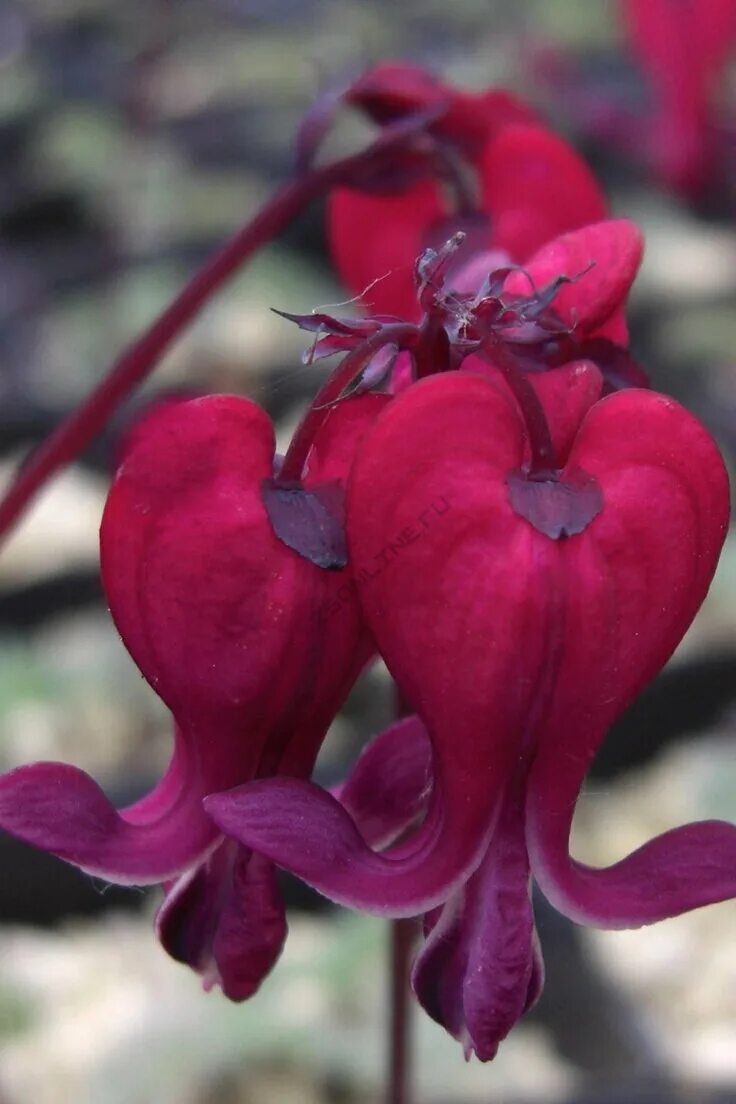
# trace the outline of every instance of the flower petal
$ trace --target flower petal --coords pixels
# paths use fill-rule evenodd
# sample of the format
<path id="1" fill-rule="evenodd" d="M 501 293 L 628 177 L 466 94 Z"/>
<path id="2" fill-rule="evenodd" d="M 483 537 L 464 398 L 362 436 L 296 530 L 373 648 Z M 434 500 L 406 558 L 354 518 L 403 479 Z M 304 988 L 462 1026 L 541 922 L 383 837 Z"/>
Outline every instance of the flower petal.
<path id="1" fill-rule="evenodd" d="M 568 143 L 542 126 L 516 124 L 505 127 L 485 148 L 479 168 L 482 182 L 482 206 L 491 218 L 493 247 L 506 251 L 514 261 L 526 262 L 532 253 L 560 234 L 605 218 L 607 211 L 606 200 L 590 168 Z"/>
<path id="2" fill-rule="evenodd" d="M 414 283 L 414 267 L 416 259 L 427 246 L 429 230 L 447 216 L 439 185 L 428 178 L 394 194 L 371 194 L 343 187 L 332 190 L 328 205 L 328 228 L 331 256 L 342 282 L 354 295 L 359 296 L 369 314 L 386 314 L 409 320 L 418 317 L 417 293 Z"/>
<path id="3" fill-rule="evenodd" d="M 523 806 L 517 793 L 515 802 L 508 802 L 483 862 L 464 888 L 446 904 L 416 960 L 412 974 L 412 986 L 426 1012 L 465 1044 L 466 1056 L 474 1053 L 484 1062 L 494 1057 L 500 1044 L 537 996 L 541 986 L 529 884 L 529 865 L 523 835 Z"/>
<path id="4" fill-rule="evenodd" d="M 326 727 L 373 648 L 349 587 L 328 620 L 322 616 L 335 595 L 350 582 L 344 573 L 323 571 L 284 545 L 272 528 L 261 493 L 273 470 L 273 431 L 265 414 L 253 403 L 234 396 L 215 396 L 181 405 L 156 420 L 155 427 L 128 456 L 110 492 L 101 531 L 103 577 L 113 616 L 124 640 L 143 673 L 177 718 L 184 739 L 195 748 L 201 795 L 229 787 L 267 769 L 275 769 L 288 745 L 307 741 L 289 770 L 308 772 Z M 361 436 L 388 399 L 374 395 L 346 401 L 329 414 L 310 454 L 306 491 L 315 484 L 344 482 Z"/>
<path id="5" fill-rule="evenodd" d="M 183 730 L 200 727 L 242 733 L 242 703 L 267 694 L 269 676 L 283 649 L 285 636 L 261 615 L 261 602 L 268 602 L 278 625 L 299 613 L 298 557 L 287 558 L 272 531 L 260 496 L 260 483 L 272 474 L 274 435 L 267 416 L 253 403 L 231 396 L 216 396 L 181 404 L 160 413 L 149 431 L 128 454 L 111 488 L 101 527 L 101 555 L 103 580 L 116 626 L 143 673 L 177 718 Z M 284 561 L 280 579 L 274 584 L 272 563 Z"/>
<path id="6" fill-rule="evenodd" d="M 374 738 L 361 755 L 347 780 L 330 795 L 313 784 L 292 779 L 263 780 L 225 793 L 211 796 L 204 802 L 208 813 L 227 835 L 252 847 L 335 899 L 354 906 L 362 902 L 359 881 L 377 869 L 387 878 L 399 876 L 399 864 L 394 861 L 395 871 L 369 848 L 385 846 L 418 818 L 426 805 L 430 779 L 431 746 L 423 725 L 415 716 L 399 721 Z M 383 915 L 391 906 L 376 908 Z"/>
<path id="7" fill-rule="evenodd" d="M 130 816 L 117 811 L 94 780 L 81 770 L 67 764 L 42 762 L 16 769 L 0 777 L 0 828 L 26 842 L 56 855 L 90 873 L 120 884 L 150 884 L 172 877 L 202 856 L 217 840 L 217 833 L 199 810 L 202 795 L 191 787 L 180 789 L 163 784 L 146 799 L 145 820 L 140 809 L 132 808 Z"/>
<path id="8" fill-rule="evenodd" d="M 704 821 L 685 825 L 658 836 L 616 864 L 604 869 L 596 869 L 570 859 L 566 844 L 544 830 L 536 813 L 529 837 L 535 876 L 548 899 L 558 910 L 577 922 L 607 929 L 636 928 L 707 905 L 736 897 L 736 826 L 720 821 Z M 561 815 L 555 804 L 547 801 L 541 815 L 547 818 Z"/>
<path id="9" fill-rule="evenodd" d="M 330 794 L 313 783 L 293 778 L 274 778 L 255 781 L 225 793 L 214 794 L 205 799 L 205 809 L 222 832 L 293 873 L 335 902 L 380 916 L 414 916 L 444 901 L 462 882 L 475 856 L 468 860 L 462 842 L 450 837 L 445 843 L 438 817 L 403 843 L 381 855 L 370 848 L 346 809 Z"/>
<path id="10" fill-rule="evenodd" d="M 577 335 L 604 336 L 621 344 L 626 341 L 622 321 L 626 297 L 640 265 L 643 252 L 643 238 L 637 226 L 627 219 L 601 221 L 564 234 L 545 245 L 527 262 L 526 271 L 539 290 L 564 275 L 573 281 L 562 286 L 554 297 L 553 307 L 564 323 L 574 329 Z M 506 294 L 528 296 L 530 292 L 529 280 L 524 272 L 515 271 L 508 276 L 504 289 Z"/>
<path id="11" fill-rule="evenodd" d="M 242 398 L 220 396 L 161 407 L 136 428 L 108 498 L 101 533 L 103 577 L 113 615 L 124 640 L 149 682 L 168 704 L 178 722 L 174 755 L 166 775 L 153 792 L 119 814 L 88 775 L 64 764 L 36 764 L 0 778 L 0 827 L 89 871 L 120 882 L 144 883 L 170 879 L 193 865 L 215 844 L 219 835 L 201 806 L 204 795 L 278 768 L 288 773 L 309 774 L 328 724 L 375 647 L 360 617 L 353 586 L 342 572 L 324 572 L 281 544 L 270 526 L 261 495 L 262 483 L 273 471 L 273 432 L 262 410 Z M 388 398 L 365 396 L 342 404 L 329 414 L 310 455 L 310 479 L 344 482 L 360 438 Z"/>
<path id="12" fill-rule="evenodd" d="M 285 549 L 273 534 L 260 495 L 261 482 L 272 473 L 274 435 L 266 415 L 254 404 L 234 396 L 216 396 L 174 405 L 158 412 L 136 436 L 110 490 L 101 527 L 101 557 L 103 580 L 115 623 L 140 670 L 173 712 L 180 733 L 177 775 L 185 775 L 176 808 L 181 818 L 180 833 L 212 841 L 217 837 L 200 803 L 205 794 L 255 775 L 266 738 L 291 694 L 294 671 L 285 662 L 293 631 L 308 618 L 310 597 L 299 557 Z M 274 699 L 273 678 L 283 679 L 279 698 Z"/>
<path id="13" fill-rule="evenodd" d="M 664 663 L 684 633 L 708 590 L 727 527 L 729 504 L 728 479 L 717 448 L 703 427 L 674 401 L 652 392 L 631 390 L 607 397 L 588 413 L 569 458 L 599 481 L 606 505 L 581 540 L 567 543 L 569 584 L 565 600 L 565 654 L 577 680 L 560 681 L 550 703 L 530 777 L 527 818 L 528 843 L 533 873 L 544 893 L 562 910 L 580 919 L 610 927 L 634 926 L 736 893 L 734 829 L 718 822 L 679 829 L 655 841 L 607 871 L 593 871 L 568 860 L 568 841 L 575 802 L 587 769 L 607 728 Z M 591 683 L 597 689 L 594 702 L 582 689 Z"/>
<path id="14" fill-rule="evenodd" d="M 355 461 L 348 503 L 349 540 L 355 577 L 368 620 L 379 638 L 382 651 L 404 694 L 426 720 L 433 745 L 434 792 L 426 821 L 407 841 L 383 855 L 373 853 L 344 809 L 316 787 L 290 780 L 264 781 L 210 798 L 206 807 L 222 830 L 296 873 L 333 899 L 387 915 L 414 915 L 442 902 L 479 862 L 491 834 L 508 771 L 518 755 L 518 741 L 530 708 L 528 687 L 540 681 L 546 639 L 535 613 L 548 607 L 544 574 L 517 568 L 533 538 L 509 506 L 504 479 L 507 471 L 519 467 L 524 445 L 521 421 L 505 397 L 484 380 L 464 375 L 429 379 L 408 390 L 383 411 Z M 498 640 L 489 648 L 488 624 L 499 624 Z M 537 626 L 534 634 L 525 631 L 531 617 Z M 438 457 L 436 440 L 444 444 Z"/>
<path id="15" fill-rule="evenodd" d="M 346 781 L 332 792 L 351 816 L 369 846 L 378 849 L 386 845 L 413 823 L 424 809 L 431 785 L 431 745 L 424 726 L 417 717 L 410 717 L 399 721 L 373 738 L 362 752 Z"/>
<path id="16" fill-rule="evenodd" d="M 170 888 L 157 916 L 157 932 L 164 947 L 173 958 L 188 965 L 202 975 L 207 990 L 216 984 L 230 1000 L 244 1001 L 256 992 L 280 955 L 287 933 L 286 917 L 274 867 L 266 860 L 226 840 L 198 867 L 183 876 Z"/>

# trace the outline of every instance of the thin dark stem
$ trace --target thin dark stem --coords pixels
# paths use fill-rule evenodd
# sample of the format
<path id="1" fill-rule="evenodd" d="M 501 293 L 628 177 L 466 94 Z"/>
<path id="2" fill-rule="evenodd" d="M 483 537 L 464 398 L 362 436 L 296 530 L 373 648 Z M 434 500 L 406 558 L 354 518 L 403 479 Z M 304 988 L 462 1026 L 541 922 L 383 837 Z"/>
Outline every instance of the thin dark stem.
<path id="1" fill-rule="evenodd" d="M 411 1104 L 412 1094 L 411 1034 L 410 1027 L 411 1003 L 409 981 L 412 953 L 417 931 L 417 920 L 409 918 L 390 921 L 390 955 L 389 959 L 390 1011 L 388 1043 L 386 1104 Z M 395 691 L 395 714 L 397 719 L 411 715 L 413 710 L 397 685 Z"/>
<path id="2" fill-rule="evenodd" d="M 390 955 L 390 1007 L 388 1068 L 386 1104 L 411 1104 L 411 1065 L 409 987 L 409 972 L 417 922 L 412 919 L 399 919 L 391 922 L 390 927 L 391 950 Z"/>
<path id="3" fill-rule="evenodd" d="M 236 233 L 192 278 L 179 295 L 142 336 L 124 351 L 109 373 L 81 405 L 30 456 L 0 503 L 0 534 L 4 533 L 13 523 L 45 481 L 73 460 L 89 444 L 122 402 L 151 372 L 167 349 L 213 295 L 253 253 L 285 227 L 316 193 L 312 180 L 292 182 L 282 187 L 254 219 Z"/>
<path id="4" fill-rule="evenodd" d="M 505 349 L 501 342 L 487 343 L 480 351 L 489 362 L 500 370 L 516 399 L 526 426 L 531 454 L 530 475 L 545 476 L 551 475 L 556 469 L 556 456 L 547 419 L 542 404 L 530 382 L 514 356 Z"/>

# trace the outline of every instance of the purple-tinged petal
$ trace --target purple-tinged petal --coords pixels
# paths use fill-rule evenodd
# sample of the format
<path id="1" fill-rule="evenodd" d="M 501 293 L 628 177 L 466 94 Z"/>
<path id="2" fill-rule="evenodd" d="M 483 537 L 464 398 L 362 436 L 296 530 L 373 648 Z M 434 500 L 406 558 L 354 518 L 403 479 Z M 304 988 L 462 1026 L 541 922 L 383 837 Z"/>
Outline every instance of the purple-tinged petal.
<path id="1" fill-rule="evenodd" d="M 509 505 L 505 476 L 522 465 L 524 445 L 522 422 L 506 396 L 484 380 L 463 372 L 426 379 L 397 397 L 380 415 L 358 454 L 348 489 L 348 541 L 363 609 L 385 659 L 407 701 L 425 721 L 433 746 L 433 789 L 426 821 L 408 841 L 379 859 L 360 853 L 360 885 L 355 902 L 366 908 L 395 915 L 411 915 L 441 903 L 476 867 L 490 838 L 509 772 L 519 759 L 519 734 L 525 731 L 530 710 L 529 686 L 546 685 L 545 664 L 548 588 L 544 572 L 518 569 L 534 538 Z M 336 890 L 346 901 L 345 888 L 332 883 L 340 872 L 324 870 L 318 887 L 330 897 Z M 322 804 L 319 819 L 325 829 L 327 810 Z M 489 625 L 498 628 L 489 639 Z"/>
<path id="2" fill-rule="evenodd" d="M 658 836 L 609 868 L 597 869 L 572 860 L 568 854 L 568 844 L 543 826 L 542 815 L 560 814 L 556 800 L 547 798 L 545 810 L 534 814 L 528 833 L 535 878 L 550 901 L 558 910 L 577 922 L 608 929 L 637 928 L 705 905 L 736 898 L 736 826 L 720 821 L 704 821 L 685 825 Z"/>
<path id="3" fill-rule="evenodd" d="M 203 794 L 195 790 L 165 788 L 156 802 L 157 790 L 145 800 L 145 819 L 138 806 L 118 813 L 96 782 L 83 771 L 67 764 L 42 762 L 19 768 L 0 777 L 0 828 L 25 842 L 52 853 L 90 873 L 120 884 L 150 884 L 170 878 L 202 856 L 218 837 L 206 818 L 197 812 Z"/>
<path id="4" fill-rule="evenodd" d="M 346 781 L 332 792 L 352 817 L 369 846 L 379 849 L 392 841 L 415 821 L 425 808 L 431 785 L 431 745 L 424 726 L 416 716 L 399 721 L 373 738 L 362 752 Z"/>
<path id="5" fill-rule="evenodd" d="M 548 708 L 530 776 L 527 804 L 528 846 L 534 875 L 543 891 L 560 909 L 579 919 L 609 927 L 632 927 L 736 894 L 736 829 L 719 821 L 687 826 L 665 834 L 606 871 L 595 871 L 569 860 L 568 845 L 573 811 L 586 771 L 606 730 L 641 688 L 661 668 L 685 632 L 707 592 L 727 528 L 729 505 L 728 479 L 716 446 L 703 427 L 674 401 L 649 391 L 628 390 L 611 395 L 591 409 L 572 448 L 570 463 L 580 465 L 600 482 L 606 504 L 581 541 L 570 540 L 565 550 L 570 573 L 565 604 L 565 657 L 577 679 L 560 680 Z M 594 700 L 584 689 L 595 686 Z"/>
<path id="6" fill-rule="evenodd" d="M 188 965 L 202 975 L 206 989 L 218 984 L 229 1000 L 244 1001 L 256 992 L 280 955 L 287 933 L 286 917 L 274 867 L 266 860 L 226 840 L 198 867 L 184 875 L 170 888 L 157 916 L 156 925 L 161 944 L 173 958 Z"/>
<path id="7" fill-rule="evenodd" d="M 415 962 L 411 982 L 418 999 L 429 1015 L 464 1043 L 467 1057 L 474 1053 L 484 1062 L 494 1057 L 499 1045 L 540 993 L 542 981 L 529 889 L 529 866 L 523 834 L 523 805 L 509 799 L 483 862 L 464 888 L 444 906 Z"/>
<path id="8" fill-rule="evenodd" d="M 224 793 L 212 794 L 204 800 L 205 809 L 222 832 L 301 878 L 333 901 L 380 916 L 415 916 L 445 900 L 463 881 L 476 856 L 469 860 L 452 842 L 441 848 L 442 827 L 438 817 L 428 821 L 406 842 L 381 855 L 370 848 L 346 809 L 330 794 L 313 783 L 294 778 L 261 779 Z"/>

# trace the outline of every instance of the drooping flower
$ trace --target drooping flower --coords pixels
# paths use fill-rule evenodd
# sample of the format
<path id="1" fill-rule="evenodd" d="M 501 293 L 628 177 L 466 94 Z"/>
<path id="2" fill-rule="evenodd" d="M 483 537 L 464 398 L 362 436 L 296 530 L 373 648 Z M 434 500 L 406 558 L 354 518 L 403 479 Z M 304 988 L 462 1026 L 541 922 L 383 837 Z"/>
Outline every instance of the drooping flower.
<path id="1" fill-rule="evenodd" d="M 569 145 L 542 124 L 525 104 L 503 90 L 493 89 L 474 95 L 450 87 L 416 66 L 386 63 L 370 70 L 350 88 L 344 99 L 381 124 L 425 110 L 435 111 L 437 117 L 428 125 L 425 141 L 435 141 L 434 162 L 424 157 L 415 171 L 380 175 L 355 186 L 335 188 L 329 197 L 328 220 L 331 253 L 340 276 L 352 293 L 361 296 L 370 313 L 415 318 L 418 312 L 413 281 L 413 262 L 426 248 L 440 246 L 458 230 L 466 232 L 467 241 L 455 259 L 458 264 L 481 251 L 494 251 L 496 269 L 509 262 L 525 262 L 539 247 L 565 231 L 602 219 L 607 213 L 607 203 L 590 169 Z"/>
<path id="2" fill-rule="evenodd" d="M 162 406 L 134 431 L 108 497 L 101 529 L 101 558 L 104 587 L 119 632 L 144 676 L 170 709 L 175 727 L 175 747 L 169 768 L 155 790 L 119 813 L 90 776 L 68 764 L 40 763 L 14 770 L 0 779 L 0 826 L 18 837 L 112 882 L 139 884 L 170 882 L 158 926 L 164 945 L 238 1000 L 252 993 L 278 954 L 285 934 L 284 913 L 271 864 L 223 840 L 201 805 L 205 795 L 275 771 L 307 777 L 328 725 L 375 648 L 349 586 L 349 569 L 331 570 L 343 561 L 341 511 L 347 471 L 360 438 L 388 399 L 370 394 L 326 411 L 311 444 L 301 482 L 274 480 L 274 436 L 269 419 L 255 403 L 234 396 L 216 396 Z M 309 557 L 289 548 L 301 532 Z M 286 539 L 276 537 L 272 514 Z M 328 619 L 324 612 L 338 595 Z"/>
<path id="3" fill-rule="evenodd" d="M 410 385 L 381 412 L 358 450 L 348 481 L 347 531 L 355 588 L 379 649 L 403 695 L 425 726 L 426 740 L 416 731 L 402 761 L 401 786 L 426 804 L 411 833 L 382 851 L 368 842 L 346 804 L 304 779 L 265 779 L 207 798 L 205 807 L 224 833 L 300 876 L 334 901 L 385 916 L 424 916 L 425 941 L 414 966 L 413 987 L 427 1011 L 485 1060 L 540 993 L 543 975 L 529 894 L 530 876 L 557 907 L 576 921 L 609 928 L 635 927 L 736 895 L 736 828 L 719 820 L 688 825 L 661 835 L 608 869 L 593 869 L 571 858 L 568 849 L 574 806 L 590 762 L 610 726 L 671 655 L 702 602 L 715 569 L 728 523 L 729 489 L 723 462 L 706 430 L 672 399 L 636 388 L 602 397 L 603 379 L 595 364 L 581 359 L 533 376 L 499 343 L 485 346 L 491 372 L 445 371 Z M 578 306 L 600 322 L 615 309 L 623 282 L 612 252 L 609 266 L 594 268 L 573 285 L 563 285 L 562 313 Z M 378 789 L 389 771 L 375 755 L 373 782 Z M 401 750 L 385 740 L 381 755 L 398 757 Z"/>

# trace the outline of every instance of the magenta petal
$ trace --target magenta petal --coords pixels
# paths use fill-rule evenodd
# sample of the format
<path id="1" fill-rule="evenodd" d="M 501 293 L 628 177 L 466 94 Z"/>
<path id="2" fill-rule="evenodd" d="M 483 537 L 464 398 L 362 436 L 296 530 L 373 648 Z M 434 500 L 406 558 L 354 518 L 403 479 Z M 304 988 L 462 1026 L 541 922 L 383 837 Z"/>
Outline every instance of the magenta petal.
<path id="1" fill-rule="evenodd" d="M 374 848 L 385 846 L 414 822 L 423 809 L 430 790 L 431 745 L 425 727 L 417 717 L 409 717 L 398 722 L 376 736 L 364 749 L 346 781 L 332 792 L 352 817 L 367 843 Z"/>
<path id="2" fill-rule="evenodd" d="M 381 916 L 415 916 L 443 902 L 465 879 L 479 860 L 463 840 L 457 841 L 455 834 L 445 829 L 441 816 L 429 817 L 409 841 L 382 855 L 371 850 L 347 811 L 334 797 L 314 784 L 291 777 L 259 780 L 207 798 L 203 804 L 215 823 L 227 835 L 293 873 L 332 900 Z"/>
<path id="3" fill-rule="evenodd" d="M 202 975 L 206 989 L 218 984 L 226 996 L 235 1001 L 246 1000 L 255 993 L 279 957 L 287 934 L 286 917 L 274 867 L 268 861 L 226 840 L 201 865 L 173 885 L 159 911 L 156 924 L 161 943 L 173 958 L 188 965 Z"/>
<path id="4" fill-rule="evenodd" d="M 543 974 L 536 939 L 529 890 L 529 867 L 523 835 L 521 806 L 507 808 L 482 864 L 462 891 L 446 904 L 416 961 L 412 977 L 413 990 L 429 1015 L 465 1044 L 467 1056 L 474 1052 L 483 1062 L 494 1058 L 500 1043 L 540 994 Z"/>
<path id="5" fill-rule="evenodd" d="M 380 415 L 356 457 L 348 489 L 348 543 L 362 607 L 386 663 L 406 699 L 426 724 L 433 747 L 433 789 L 425 827 L 402 847 L 401 858 L 405 874 L 405 914 L 411 915 L 410 903 L 424 902 L 420 912 L 445 901 L 437 889 L 461 884 L 480 862 L 491 836 L 509 775 L 518 762 L 533 705 L 530 689 L 544 684 L 545 655 L 549 584 L 538 560 L 550 554 L 546 547 L 532 551 L 538 535 L 515 514 L 508 500 L 506 474 L 522 466 L 524 451 L 523 425 L 503 392 L 481 377 L 454 371 L 420 381 L 393 400 Z M 400 908 L 399 887 L 392 891 L 392 911 Z M 394 851 L 388 869 L 400 868 Z"/>
<path id="6" fill-rule="evenodd" d="M 666 833 L 607 870 L 597 871 L 570 860 L 568 853 L 571 820 L 585 773 L 607 728 L 643 685 L 660 669 L 686 631 L 708 589 L 728 524 L 729 491 L 727 476 L 715 445 L 698 422 L 669 399 L 647 391 L 630 390 L 609 396 L 590 410 L 575 441 L 569 463 L 577 463 L 601 482 L 606 506 L 590 527 L 590 538 L 565 548 L 575 566 L 575 585 L 567 588 L 565 660 L 577 677 L 558 683 L 546 714 L 530 775 L 527 802 L 527 833 L 533 875 L 553 904 L 576 919 L 607 927 L 634 927 L 736 895 L 736 828 L 718 821 L 691 825 Z M 611 580 L 605 589 L 593 585 L 601 578 Z M 597 697 L 590 699 L 585 688 L 594 686 Z"/>
<path id="7" fill-rule="evenodd" d="M 171 770 L 158 789 L 129 811 L 117 812 L 94 780 L 78 768 L 66 764 L 41 762 L 14 770 L 0 778 L 0 827 L 21 840 L 50 852 L 88 872 L 121 884 L 149 884 L 171 878 L 201 857 L 218 837 L 201 811 L 201 795 L 169 784 Z"/>
<path id="8" fill-rule="evenodd" d="M 504 288 L 506 294 L 529 295 L 529 277 L 538 288 L 543 288 L 564 274 L 571 281 L 561 287 L 554 299 L 554 310 L 565 323 L 573 327 L 578 334 L 606 337 L 621 344 L 625 343 L 625 330 L 623 306 L 642 259 L 643 243 L 641 232 L 633 222 L 623 219 L 609 219 L 572 230 L 542 246 L 528 262 L 525 271 L 514 271 L 509 275 Z M 613 325 L 600 329 L 613 318 Z"/>
<path id="9" fill-rule="evenodd" d="M 554 796 L 544 798 L 535 792 L 530 798 L 528 838 L 534 876 L 546 896 L 557 909 L 577 922 L 608 929 L 635 928 L 677 915 L 698 907 L 736 897 L 736 827 L 722 821 L 707 821 L 692 823 L 663 833 L 609 868 L 595 869 L 571 859 L 568 854 L 567 836 L 545 828 L 542 806 L 554 803 Z"/>

